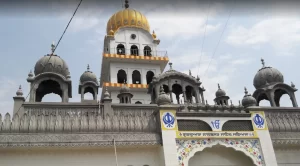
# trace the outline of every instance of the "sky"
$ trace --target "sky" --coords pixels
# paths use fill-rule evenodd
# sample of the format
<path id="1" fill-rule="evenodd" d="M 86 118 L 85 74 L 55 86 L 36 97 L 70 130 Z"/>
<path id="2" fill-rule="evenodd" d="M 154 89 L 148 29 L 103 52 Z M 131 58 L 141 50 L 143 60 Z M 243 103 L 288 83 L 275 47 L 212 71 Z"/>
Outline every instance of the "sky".
<path id="1" fill-rule="evenodd" d="M 300 12 L 297 8 L 296 2 L 288 1 L 284 3 L 275 0 L 253 1 L 249 2 L 245 1 L 224 0 L 188 1 L 129 0 L 130 7 L 143 13 L 148 19 L 151 31 L 154 30 L 160 40 L 159 50 L 168 52 L 168 56 L 173 65 L 173 69 L 186 73 L 190 70 L 194 76 L 199 75 L 205 90 L 204 96 L 209 104 L 213 104 L 218 82 L 235 105 L 244 97 L 244 86 L 251 94 L 254 92 L 253 79 L 257 71 L 262 67 L 261 58 L 265 60 L 266 65 L 278 69 L 284 76 L 285 83 L 290 85 L 292 81 L 296 86 L 300 84 L 299 70 L 300 52 Z M 35 63 L 43 56 L 50 53 L 51 43 L 58 41 L 80 0 L 59 1 L 55 0 L 49 1 L 25 1 L 19 2 L 0 1 L 0 54 L 2 61 L 0 68 L 0 113 L 3 114 L 7 112 L 12 113 L 13 107 L 13 97 L 21 84 L 25 98 L 29 92 L 29 85 L 26 80 L 29 71 L 34 69 Z M 80 96 L 77 90 L 80 76 L 86 69 L 88 63 L 93 72 L 99 77 L 101 71 L 103 40 L 106 33 L 106 24 L 109 18 L 116 12 L 122 9 L 122 0 L 103 1 L 83 0 L 81 5 L 57 49 L 55 53 L 67 62 L 71 75 L 73 92 L 72 102 L 80 102 Z M 281 101 L 281 106 L 292 106 L 289 96 L 285 95 Z M 43 101 L 54 101 L 59 100 L 58 96 L 48 94 Z M 296 97 L 299 104 L 300 95 L 296 91 Z M 264 100 L 261 105 L 269 105 Z"/>

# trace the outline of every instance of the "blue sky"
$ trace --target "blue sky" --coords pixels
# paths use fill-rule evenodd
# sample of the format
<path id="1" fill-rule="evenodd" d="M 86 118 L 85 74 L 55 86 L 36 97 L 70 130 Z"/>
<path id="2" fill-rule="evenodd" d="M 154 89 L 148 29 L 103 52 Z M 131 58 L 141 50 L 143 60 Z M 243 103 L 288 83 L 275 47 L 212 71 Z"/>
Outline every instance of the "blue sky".
<path id="1" fill-rule="evenodd" d="M 163 4 L 155 3 L 145 6 L 139 6 L 137 0 L 130 0 L 130 7 L 138 10 L 145 14 L 148 19 L 151 30 L 155 30 L 157 36 L 161 41 L 160 50 L 166 50 L 174 69 L 187 73 L 190 68 L 193 75 L 199 75 L 206 90 L 205 97 L 212 105 L 218 82 L 236 105 L 242 99 L 244 92 L 243 87 L 247 87 L 250 93 L 254 92 L 253 79 L 255 74 L 262 66 L 259 58 L 264 58 L 267 66 L 275 67 L 284 74 L 285 83 L 290 84 L 292 80 L 296 86 L 300 84 L 300 78 L 297 72 L 300 68 L 299 64 L 300 22 L 300 11 L 291 9 L 287 10 L 288 5 L 276 4 L 269 4 L 267 9 L 264 5 L 252 5 L 236 4 L 212 1 L 209 9 L 207 3 L 199 4 L 190 8 L 177 6 L 175 2 L 171 4 Z M 46 12 L 13 11 L 0 14 L 1 23 L 0 30 L 0 53 L 2 60 L 0 67 L 0 113 L 12 112 L 13 104 L 12 98 L 20 85 L 22 85 L 25 98 L 29 91 L 29 85 L 26 80 L 29 71 L 34 69 L 35 63 L 44 55 L 50 53 L 50 46 L 53 41 L 57 42 L 72 14 L 77 5 L 76 1 L 70 1 L 62 8 L 55 8 Z M 100 74 L 102 50 L 107 21 L 112 14 L 121 9 L 121 4 L 115 2 L 106 6 L 96 6 L 92 7 L 83 2 L 68 30 L 56 51 L 67 63 L 70 69 L 73 89 L 73 97 L 71 101 L 80 101 L 80 96 L 77 91 L 80 76 L 86 69 L 87 64 L 90 64 L 91 69 L 98 77 Z M 292 106 L 288 96 L 283 96 L 281 105 Z M 48 95 L 44 101 L 56 101 L 59 97 Z M 222 37 L 220 37 L 231 9 L 232 13 Z M 205 27 L 207 28 L 200 63 L 199 63 Z M 208 11 L 209 11 L 208 24 L 205 25 Z M 296 96 L 299 104 L 299 95 L 296 91 Z M 212 57 L 214 50 L 216 54 Z M 216 46 L 220 39 L 218 47 Z"/>

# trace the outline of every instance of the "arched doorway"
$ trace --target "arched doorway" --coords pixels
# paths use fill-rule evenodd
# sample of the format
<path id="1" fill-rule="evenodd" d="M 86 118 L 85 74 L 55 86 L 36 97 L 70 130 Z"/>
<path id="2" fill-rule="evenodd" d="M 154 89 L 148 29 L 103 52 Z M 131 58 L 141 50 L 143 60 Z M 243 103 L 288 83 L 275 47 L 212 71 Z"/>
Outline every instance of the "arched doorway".
<path id="1" fill-rule="evenodd" d="M 200 152 L 195 153 L 194 156 L 189 159 L 188 166 L 255 166 L 255 165 L 250 157 L 246 156 L 243 152 L 237 151 L 232 148 L 228 148 L 224 146 L 220 145 L 216 145 L 211 148 L 207 148 Z"/>
<path id="2" fill-rule="evenodd" d="M 259 140 L 255 139 L 230 139 L 232 138 L 224 139 L 225 138 L 219 139 L 211 139 L 207 139 L 187 140 L 176 140 L 179 165 L 182 166 L 243 166 L 260 166 L 264 165 L 264 161 L 261 150 L 261 146 Z"/>

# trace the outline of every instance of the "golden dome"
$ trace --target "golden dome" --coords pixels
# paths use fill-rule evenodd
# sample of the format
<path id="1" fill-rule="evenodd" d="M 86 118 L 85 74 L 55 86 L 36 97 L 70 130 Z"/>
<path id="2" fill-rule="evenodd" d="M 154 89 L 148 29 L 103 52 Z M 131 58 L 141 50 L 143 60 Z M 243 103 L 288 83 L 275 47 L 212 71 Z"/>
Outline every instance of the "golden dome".
<path id="1" fill-rule="evenodd" d="M 143 29 L 149 32 L 150 32 L 150 29 L 147 18 L 141 13 L 138 11 L 131 9 L 127 8 L 125 9 L 120 11 L 111 16 L 107 24 L 107 28 L 106 30 L 108 35 L 111 29 L 112 30 L 115 32 L 120 28 L 125 27 L 134 27 Z"/>

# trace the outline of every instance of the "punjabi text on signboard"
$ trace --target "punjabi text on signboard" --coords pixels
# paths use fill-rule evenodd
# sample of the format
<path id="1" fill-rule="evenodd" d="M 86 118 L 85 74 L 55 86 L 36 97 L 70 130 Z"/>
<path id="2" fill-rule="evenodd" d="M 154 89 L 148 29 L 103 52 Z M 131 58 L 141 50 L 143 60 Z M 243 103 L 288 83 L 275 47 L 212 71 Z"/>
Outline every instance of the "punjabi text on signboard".
<path id="1" fill-rule="evenodd" d="M 255 132 L 246 131 L 242 131 L 224 132 L 225 131 L 221 132 L 186 132 L 178 131 L 177 133 L 177 137 L 180 138 L 251 138 L 256 137 L 256 136 Z"/>

